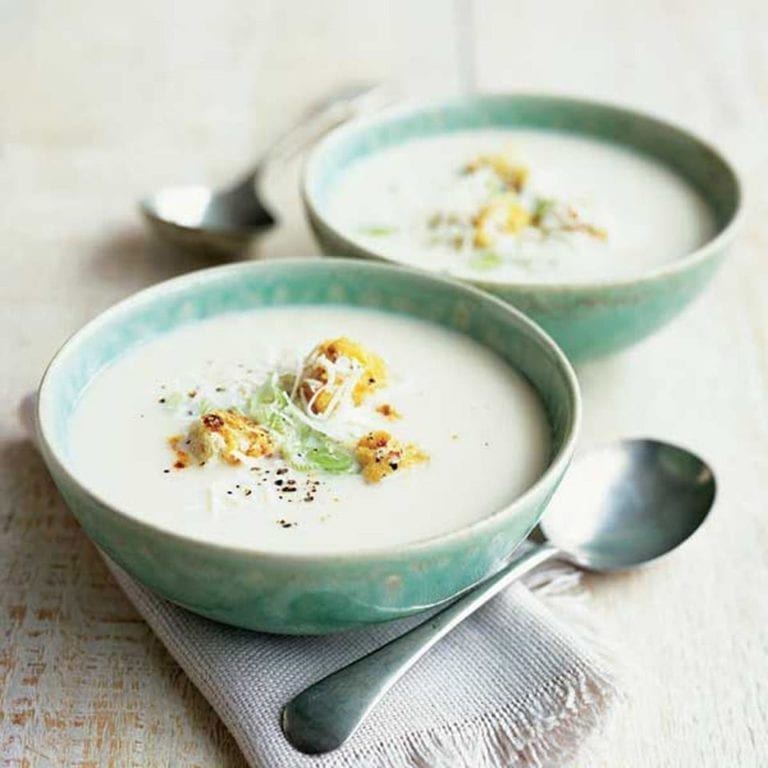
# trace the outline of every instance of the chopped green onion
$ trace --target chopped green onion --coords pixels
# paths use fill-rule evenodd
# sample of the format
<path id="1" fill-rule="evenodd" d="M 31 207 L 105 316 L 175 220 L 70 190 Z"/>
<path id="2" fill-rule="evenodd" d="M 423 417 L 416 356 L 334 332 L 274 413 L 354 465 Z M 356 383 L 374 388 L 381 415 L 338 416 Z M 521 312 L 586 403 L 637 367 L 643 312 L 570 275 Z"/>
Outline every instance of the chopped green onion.
<path id="1" fill-rule="evenodd" d="M 247 412 L 249 416 L 281 438 L 280 445 L 285 460 L 297 471 L 310 471 L 315 470 L 336 474 L 355 472 L 358 466 L 353 453 L 340 442 L 312 428 L 301 419 L 297 406 L 291 400 L 289 394 L 273 381 L 268 381 L 252 394 L 247 403 Z"/>
<path id="2" fill-rule="evenodd" d="M 477 271 L 489 271 L 497 268 L 502 265 L 502 260 L 500 256 L 494 252 L 490 251 L 485 251 L 476 254 L 472 257 L 469 264 L 471 268 Z"/>
<path id="3" fill-rule="evenodd" d="M 311 464 L 328 473 L 339 474 L 357 471 L 358 466 L 353 453 L 339 443 L 319 433 L 313 433 L 312 442 L 317 442 L 315 446 L 306 448 L 305 455 Z M 318 441 L 316 436 L 321 437 Z"/>
<path id="4" fill-rule="evenodd" d="M 537 198 L 532 214 L 532 220 L 535 225 L 540 224 L 542 220 L 555 206 L 555 200 L 550 198 Z"/>
<path id="5" fill-rule="evenodd" d="M 167 408 L 172 410 L 178 408 L 181 404 L 183 400 L 183 395 L 179 392 L 175 392 L 164 397 L 164 404 Z"/>
<path id="6" fill-rule="evenodd" d="M 386 237 L 392 235 L 397 231 L 394 227 L 382 225 L 376 225 L 372 226 L 362 228 L 362 233 L 374 237 Z"/>
<path id="7" fill-rule="evenodd" d="M 287 462 L 295 469 L 299 471 L 306 471 L 317 470 L 333 474 L 343 474 L 357 471 L 358 466 L 353 454 L 338 442 L 309 428 L 306 433 L 296 440 L 286 441 L 282 447 L 283 455 Z"/>

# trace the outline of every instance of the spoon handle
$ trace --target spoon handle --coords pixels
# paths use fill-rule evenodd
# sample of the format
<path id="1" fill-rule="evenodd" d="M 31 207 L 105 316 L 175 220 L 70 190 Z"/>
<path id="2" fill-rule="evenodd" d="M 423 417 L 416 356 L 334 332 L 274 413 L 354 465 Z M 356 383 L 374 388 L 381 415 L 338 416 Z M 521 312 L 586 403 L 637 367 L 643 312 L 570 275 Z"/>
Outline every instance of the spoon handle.
<path id="1" fill-rule="evenodd" d="M 245 198 L 248 206 L 253 206 L 254 187 L 267 164 L 279 159 L 286 162 L 333 128 L 357 116 L 382 107 L 392 99 L 384 85 L 379 83 L 346 84 L 333 90 L 324 98 L 308 107 L 296 122 L 271 143 L 256 165 L 234 182 L 225 192 L 234 201 Z M 274 222 L 270 214 L 267 214 L 271 220 L 268 224 Z"/>
<path id="2" fill-rule="evenodd" d="M 549 543 L 531 548 L 495 575 L 419 625 L 392 641 L 307 688 L 288 703 L 282 711 L 282 729 L 289 742 L 299 751 L 309 754 L 320 754 L 337 748 L 346 741 L 389 689 L 436 643 L 452 629 L 510 584 L 538 565 L 556 556 L 560 551 Z"/>
<path id="3" fill-rule="evenodd" d="M 392 95 L 384 84 L 380 83 L 367 82 L 346 84 L 334 89 L 323 98 L 310 105 L 295 124 L 274 141 L 261 162 L 277 157 L 288 160 L 333 128 L 359 115 L 381 108 L 391 101 Z"/>

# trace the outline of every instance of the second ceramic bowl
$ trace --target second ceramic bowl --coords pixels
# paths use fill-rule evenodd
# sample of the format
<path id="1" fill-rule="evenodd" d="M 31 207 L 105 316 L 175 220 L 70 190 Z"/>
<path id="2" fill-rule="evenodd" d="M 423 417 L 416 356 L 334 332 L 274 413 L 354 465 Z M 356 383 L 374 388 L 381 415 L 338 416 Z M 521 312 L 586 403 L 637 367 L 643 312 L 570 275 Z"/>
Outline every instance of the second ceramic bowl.
<path id="1" fill-rule="evenodd" d="M 565 131 L 626 147 L 654 158 L 684 178 L 702 195 L 714 218 L 717 234 L 699 249 L 634 278 L 570 284 L 491 282 L 475 279 L 471 283 L 498 296 L 526 313 L 548 331 L 574 361 L 611 353 L 643 338 L 678 314 L 707 285 L 732 240 L 742 205 L 741 187 L 736 172 L 716 149 L 684 130 L 644 114 L 604 104 L 563 97 L 531 95 L 488 95 L 441 103 L 392 110 L 339 127 L 316 146 L 307 162 L 303 183 L 303 198 L 310 224 L 325 254 L 387 260 L 385 255 L 360 246 L 332 224 L 324 213 L 329 191 L 352 162 L 383 148 L 412 139 L 461 130 L 511 128 Z"/>

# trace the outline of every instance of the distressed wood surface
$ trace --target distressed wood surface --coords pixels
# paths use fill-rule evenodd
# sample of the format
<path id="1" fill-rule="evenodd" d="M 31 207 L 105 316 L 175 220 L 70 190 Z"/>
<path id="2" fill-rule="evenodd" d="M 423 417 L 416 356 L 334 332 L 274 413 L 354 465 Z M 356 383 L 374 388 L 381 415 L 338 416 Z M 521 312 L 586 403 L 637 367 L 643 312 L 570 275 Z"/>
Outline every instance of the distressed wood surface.
<path id="1" fill-rule="evenodd" d="M 0 262 L 0 615 L 0 766 L 243 766 L 236 747 L 211 710 L 126 602 L 64 506 L 16 421 L 16 403 L 34 385 L 51 354 L 66 336 L 98 311 L 140 287 L 208 263 L 168 252 L 145 238 L 132 206 L 139 194 L 169 181 L 222 180 L 245 163 L 312 97 L 347 77 L 393 78 L 412 94 L 452 92 L 460 82 L 457 54 L 475 48 L 473 67 L 481 88 L 552 90 L 619 100 L 677 120 L 720 142 L 742 166 L 751 203 L 741 242 L 705 297 L 665 330 L 630 351 L 580 369 L 585 398 L 585 445 L 628 434 L 653 434 L 691 446 L 714 463 L 720 483 L 716 512 L 700 535 L 670 559 L 645 572 L 589 581 L 592 610 L 621 647 L 627 695 L 605 733 L 591 741 L 578 763 L 581 768 L 667 766 L 768 766 L 768 519 L 764 501 L 768 467 L 768 180 L 768 8 L 763 2 L 554 2 L 484 0 L 475 4 L 474 47 L 458 42 L 455 7 L 443 2 L 325 2 L 133 3 L 39 0 L 9 0 L 0 6 L 0 100 L 2 255 Z M 262 253 L 273 258 L 316 251 L 296 205 L 294 168 L 277 168 L 270 178 L 269 194 L 283 214 L 284 226 L 264 239 Z"/>

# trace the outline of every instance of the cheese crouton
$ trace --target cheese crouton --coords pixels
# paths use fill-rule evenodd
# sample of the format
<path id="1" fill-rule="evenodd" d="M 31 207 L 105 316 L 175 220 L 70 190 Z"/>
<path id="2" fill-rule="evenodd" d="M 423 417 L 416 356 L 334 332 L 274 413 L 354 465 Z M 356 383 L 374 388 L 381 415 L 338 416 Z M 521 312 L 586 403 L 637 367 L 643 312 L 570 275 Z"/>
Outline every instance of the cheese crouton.
<path id="1" fill-rule="evenodd" d="M 352 375 L 358 377 L 351 393 L 353 403 L 358 406 L 373 392 L 385 385 L 387 378 L 386 364 L 378 355 L 346 337 L 321 342 L 308 356 L 299 386 L 303 397 L 314 413 L 324 413 L 330 407 L 337 392 Z M 341 364 L 346 360 L 348 365 Z"/>
<path id="2" fill-rule="evenodd" d="M 499 196 L 487 205 L 483 206 L 473 221 L 474 231 L 474 245 L 479 248 L 486 248 L 494 245 L 494 234 L 516 234 L 531 224 L 531 216 L 527 209 L 519 203 L 515 194 L 508 193 Z"/>
<path id="3" fill-rule="evenodd" d="M 389 433 L 383 430 L 377 430 L 367 434 L 360 439 L 357 444 L 355 455 L 361 467 L 363 478 L 370 483 L 375 483 L 399 470 L 428 460 L 428 455 L 416 446 L 411 444 L 402 444 Z"/>
<path id="4" fill-rule="evenodd" d="M 203 463 L 215 457 L 233 465 L 241 463 L 243 457 L 257 458 L 274 455 L 275 447 L 270 434 L 253 420 L 236 411 L 215 410 L 202 415 L 193 425 L 189 434 L 189 449 L 199 462 Z"/>
<path id="5" fill-rule="evenodd" d="M 527 167 L 520 162 L 514 149 L 510 147 L 503 151 L 498 153 L 480 156 L 466 165 L 464 169 L 465 173 L 473 173 L 484 167 L 490 168 L 508 188 L 518 192 L 522 191 L 528 179 L 529 171 Z"/>

